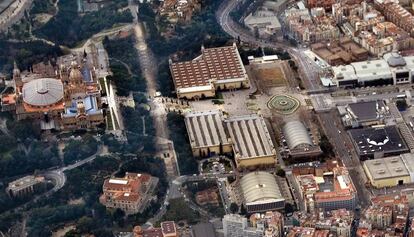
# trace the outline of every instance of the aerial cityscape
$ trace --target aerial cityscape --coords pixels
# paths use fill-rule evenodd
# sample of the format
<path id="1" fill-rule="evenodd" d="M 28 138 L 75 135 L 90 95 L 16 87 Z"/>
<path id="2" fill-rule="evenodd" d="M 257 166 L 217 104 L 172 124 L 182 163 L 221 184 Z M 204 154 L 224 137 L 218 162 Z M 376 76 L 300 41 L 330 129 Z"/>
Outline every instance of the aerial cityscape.
<path id="1" fill-rule="evenodd" d="M 0 0 L 0 237 L 345 237 L 414 237 L 414 106 L 414 13 L 414 0 Z"/>

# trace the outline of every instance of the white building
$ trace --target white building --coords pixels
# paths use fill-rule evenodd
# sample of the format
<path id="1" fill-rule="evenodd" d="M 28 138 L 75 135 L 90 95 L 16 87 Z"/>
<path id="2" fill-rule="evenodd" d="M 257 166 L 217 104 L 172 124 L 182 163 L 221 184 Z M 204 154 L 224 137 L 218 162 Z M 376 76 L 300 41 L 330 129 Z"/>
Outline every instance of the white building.
<path id="1" fill-rule="evenodd" d="M 249 28 L 252 32 L 256 32 L 256 28 L 259 35 L 259 36 L 264 37 L 268 37 L 274 35 L 278 35 L 281 31 L 281 25 L 275 13 L 267 11 L 259 11 L 254 14 L 249 14 L 244 20 L 244 22 L 245 26 Z"/>
<path id="2" fill-rule="evenodd" d="M 271 174 L 266 172 L 261 171 L 257 171 L 246 174 L 242 177 L 240 181 L 240 186 L 243 194 L 244 202 L 248 213 L 271 211 L 284 209 L 285 205 L 285 199 L 281 193 L 275 177 Z"/>
<path id="3" fill-rule="evenodd" d="M 249 226 L 249 224 L 247 218 L 243 216 L 236 214 L 228 214 L 224 216 L 222 220 L 224 233 L 224 237 L 259 237 L 263 236 L 263 229 L 257 229 Z"/>
<path id="4" fill-rule="evenodd" d="M 395 52 L 385 54 L 382 59 L 358 62 L 351 63 L 351 64 L 332 67 L 333 77 L 333 81 L 337 86 L 342 87 L 364 86 L 387 85 L 393 85 L 411 83 L 414 81 L 414 56 L 403 57 L 399 54 Z"/>

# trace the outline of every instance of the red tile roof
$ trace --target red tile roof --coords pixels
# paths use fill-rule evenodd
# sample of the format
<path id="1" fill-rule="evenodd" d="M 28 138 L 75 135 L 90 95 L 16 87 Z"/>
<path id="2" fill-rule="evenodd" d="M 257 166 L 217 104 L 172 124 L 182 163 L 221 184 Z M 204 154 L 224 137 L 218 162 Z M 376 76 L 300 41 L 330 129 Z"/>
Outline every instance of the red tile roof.
<path id="1" fill-rule="evenodd" d="M 170 63 L 170 68 L 176 88 L 184 88 L 200 86 L 206 86 L 210 84 L 210 80 L 220 80 L 240 78 L 245 76 L 244 68 L 236 46 L 234 45 L 229 46 L 214 48 L 202 49 L 202 54 L 198 57 L 191 61 Z"/>

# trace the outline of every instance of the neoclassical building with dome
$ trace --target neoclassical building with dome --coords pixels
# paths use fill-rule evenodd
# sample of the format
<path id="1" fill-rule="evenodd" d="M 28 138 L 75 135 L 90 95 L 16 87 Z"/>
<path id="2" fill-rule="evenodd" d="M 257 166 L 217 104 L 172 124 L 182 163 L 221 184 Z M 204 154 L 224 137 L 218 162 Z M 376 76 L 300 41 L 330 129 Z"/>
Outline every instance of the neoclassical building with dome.
<path id="1" fill-rule="evenodd" d="M 61 130 L 92 129 L 101 124 L 105 121 L 101 103 L 101 89 L 93 70 L 88 67 L 85 63 L 79 63 L 75 60 L 68 65 L 60 64 L 53 68 L 50 64 L 49 66 L 54 75 L 44 75 L 32 72 L 23 75 L 15 64 L 13 72 L 14 92 L 9 94 L 2 95 L 2 111 L 15 111 L 17 120 L 30 119 L 40 120 L 41 128 L 44 130 L 54 129 Z"/>

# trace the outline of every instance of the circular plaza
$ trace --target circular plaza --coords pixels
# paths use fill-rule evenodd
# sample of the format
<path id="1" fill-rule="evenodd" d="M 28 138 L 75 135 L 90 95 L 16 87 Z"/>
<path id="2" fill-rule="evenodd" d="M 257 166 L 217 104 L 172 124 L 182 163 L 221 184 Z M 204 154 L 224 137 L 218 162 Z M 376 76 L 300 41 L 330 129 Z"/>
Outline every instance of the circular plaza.
<path id="1" fill-rule="evenodd" d="M 269 100 L 267 104 L 268 108 L 281 114 L 286 115 L 292 114 L 294 112 L 299 108 L 300 104 L 299 100 L 291 96 L 287 95 L 275 95 Z"/>

